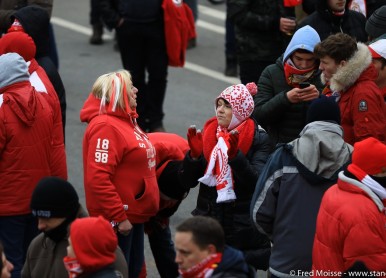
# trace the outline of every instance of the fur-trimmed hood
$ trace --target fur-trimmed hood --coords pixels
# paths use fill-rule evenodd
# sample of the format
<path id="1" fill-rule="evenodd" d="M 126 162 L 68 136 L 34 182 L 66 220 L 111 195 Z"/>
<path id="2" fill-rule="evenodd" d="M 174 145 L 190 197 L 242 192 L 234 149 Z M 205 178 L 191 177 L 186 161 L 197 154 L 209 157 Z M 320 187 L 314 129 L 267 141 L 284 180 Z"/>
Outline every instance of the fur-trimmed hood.
<path id="1" fill-rule="evenodd" d="M 330 86 L 331 90 L 339 92 L 344 91 L 355 83 L 361 75 L 370 65 L 372 61 L 371 53 L 366 45 L 362 43 L 357 43 L 358 49 L 352 57 L 347 61 L 346 65 L 338 69 L 336 73 L 332 77 L 330 81 Z M 321 78 L 322 82 L 326 85 L 326 80 L 324 74 L 322 73 Z"/>

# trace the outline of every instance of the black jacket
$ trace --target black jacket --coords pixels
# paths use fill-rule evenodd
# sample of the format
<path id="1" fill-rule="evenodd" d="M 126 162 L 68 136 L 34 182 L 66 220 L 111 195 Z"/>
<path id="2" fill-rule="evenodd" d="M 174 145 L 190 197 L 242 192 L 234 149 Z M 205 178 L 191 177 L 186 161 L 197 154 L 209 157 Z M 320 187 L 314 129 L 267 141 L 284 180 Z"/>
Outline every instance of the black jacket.
<path id="1" fill-rule="evenodd" d="M 229 0 L 227 14 L 228 18 L 234 23 L 235 35 L 237 42 L 237 53 L 239 61 L 264 61 L 273 62 L 284 52 L 285 48 L 289 41 L 290 37 L 286 36 L 279 30 L 280 26 L 280 17 L 287 15 L 283 5 L 283 1 L 273 0 Z"/>
<path id="2" fill-rule="evenodd" d="M 267 160 L 271 150 L 267 133 L 263 130 L 258 128 L 255 122 L 255 131 L 252 146 L 246 155 L 239 151 L 235 158 L 229 161 L 229 165 L 231 166 L 234 180 L 234 188 L 237 198 L 235 202 L 227 203 L 216 203 L 217 195 L 216 187 L 210 187 L 204 184 L 200 184 L 199 192 L 196 207 L 192 213 L 194 215 L 203 215 L 210 216 L 218 220 L 224 229 L 227 244 L 243 251 L 269 247 L 268 239 L 254 231 L 250 221 L 249 212 L 250 203 L 256 182 Z M 184 160 L 184 170 L 183 177 L 188 184 L 192 184 L 192 180 L 197 184 L 197 180 L 203 176 L 208 163 L 202 155 L 198 160 L 191 159 L 189 151 Z"/>
<path id="3" fill-rule="evenodd" d="M 147 1 L 139 0 L 99 0 L 99 8 L 101 12 L 103 21 L 109 29 L 113 29 L 117 26 L 120 19 L 123 18 L 125 21 L 141 23 L 146 23 L 156 21 L 162 19 L 163 14 L 162 7 L 162 0 L 145 0 Z"/>
<path id="4" fill-rule="evenodd" d="M 355 38 L 360 42 L 367 42 L 367 34 L 365 30 L 366 17 L 362 14 L 358 12 L 354 11 L 348 9 L 348 0 L 346 3 L 346 8 L 345 12 L 343 16 L 337 16 L 333 14 L 328 8 L 327 4 L 327 0 L 319 0 L 316 11 L 315 11 L 300 22 L 298 28 L 309 25 L 315 29 L 319 35 L 321 40 L 323 40 L 329 36 L 329 35 L 341 32 L 349 35 Z"/>
<path id="5" fill-rule="evenodd" d="M 213 278 L 231 278 L 235 277 L 240 278 L 251 278 L 256 277 L 256 271 L 247 264 L 244 259 L 243 255 L 240 251 L 227 246 L 224 250 L 222 255 L 222 259 L 218 266 L 210 277 Z"/>

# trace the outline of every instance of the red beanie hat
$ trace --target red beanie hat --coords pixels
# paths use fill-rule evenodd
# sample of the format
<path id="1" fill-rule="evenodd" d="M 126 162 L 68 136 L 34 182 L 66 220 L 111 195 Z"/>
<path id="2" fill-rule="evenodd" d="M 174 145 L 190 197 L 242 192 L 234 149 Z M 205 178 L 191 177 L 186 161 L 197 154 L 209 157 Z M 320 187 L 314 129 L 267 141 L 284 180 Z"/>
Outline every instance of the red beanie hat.
<path id="1" fill-rule="evenodd" d="M 12 52 L 16 53 L 23 57 L 23 59 L 27 62 L 31 60 L 35 57 L 36 51 L 36 46 L 33 40 L 27 33 L 21 32 L 12 32 L 4 35 L 0 40 L 0 55 Z"/>
<path id="2" fill-rule="evenodd" d="M 7 31 L 8 33 L 18 31 L 24 32 L 25 31 L 19 20 L 15 18 L 14 21 L 10 27 Z"/>
<path id="3" fill-rule="evenodd" d="M 373 137 L 368 138 L 354 144 L 354 149 L 352 157 L 352 163 L 364 171 L 366 174 L 371 175 L 378 174 L 386 171 L 386 145 L 381 142 Z"/>
<path id="4" fill-rule="evenodd" d="M 78 218 L 71 224 L 70 233 L 70 238 L 75 255 L 80 265 L 85 273 L 91 273 L 111 264 L 115 261 L 115 252 L 118 246 L 117 237 L 110 223 L 101 216 L 97 217 Z"/>

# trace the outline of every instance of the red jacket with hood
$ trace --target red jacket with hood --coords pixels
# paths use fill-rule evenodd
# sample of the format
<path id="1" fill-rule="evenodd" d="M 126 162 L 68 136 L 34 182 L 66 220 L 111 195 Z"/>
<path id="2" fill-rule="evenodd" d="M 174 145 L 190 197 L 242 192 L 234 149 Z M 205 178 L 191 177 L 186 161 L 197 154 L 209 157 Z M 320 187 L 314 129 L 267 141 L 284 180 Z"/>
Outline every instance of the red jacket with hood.
<path id="1" fill-rule="evenodd" d="M 385 271 L 386 261 L 386 199 L 382 200 L 365 185 L 359 181 L 349 177 L 340 172 L 337 185 L 333 186 L 324 194 L 317 219 L 316 233 L 314 241 L 313 252 L 313 264 L 314 276 L 317 276 L 316 272 L 322 270 L 333 272 L 343 272 L 348 269 L 357 261 L 362 261 L 370 271 Z"/>
<path id="2" fill-rule="evenodd" d="M 0 178 L 1 182 L 0 191 L 0 216 L 20 215 L 30 213 L 29 205 L 32 192 L 40 179 L 46 176 L 52 176 L 56 169 L 52 170 L 53 148 L 54 113 L 47 100 L 31 86 L 26 62 L 17 54 L 12 53 L 0 55 Z"/>
<path id="3" fill-rule="evenodd" d="M 52 131 L 53 139 L 53 156 L 51 162 L 52 171 L 53 171 L 52 175 L 63 178 L 63 179 L 67 180 L 67 171 L 66 156 L 64 144 L 64 140 L 62 118 L 60 104 L 58 97 L 52 84 L 43 68 L 39 65 L 35 59 L 32 59 L 29 63 L 30 82 L 35 88 L 39 92 L 44 96 L 51 106 L 54 114 L 54 127 Z"/>
<path id="4" fill-rule="evenodd" d="M 352 145 L 357 142 L 369 137 L 374 137 L 386 143 L 386 106 L 381 92 L 374 81 L 376 77 L 376 71 L 371 62 L 371 54 L 366 45 L 358 42 L 358 51 L 347 61 L 346 65 L 340 68 L 333 76 L 330 81 L 330 87 L 332 91 L 341 92 L 341 97 L 338 103 L 341 111 L 341 124 L 344 130 L 344 140 L 348 143 Z M 324 78 L 322 73 L 322 79 Z"/>
<path id="5" fill-rule="evenodd" d="M 84 183 L 87 209 L 91 217 L 101 215 L 110 221 L 122 222 L 127 219 L 132 223 L 143 223 L 156 214 L 159 207 L 159 193 L 155 171 L 156 163 L 155 150 L 148 138 L 129 115 L 120 109 L 114 112 L 108 109 L 106 113 L 100 114 L 100 100 L 90 94 L 81 111 L 80 116 L 82 122 L 87 122 L 88 126 L 85 132 L 83 142 Z"/>

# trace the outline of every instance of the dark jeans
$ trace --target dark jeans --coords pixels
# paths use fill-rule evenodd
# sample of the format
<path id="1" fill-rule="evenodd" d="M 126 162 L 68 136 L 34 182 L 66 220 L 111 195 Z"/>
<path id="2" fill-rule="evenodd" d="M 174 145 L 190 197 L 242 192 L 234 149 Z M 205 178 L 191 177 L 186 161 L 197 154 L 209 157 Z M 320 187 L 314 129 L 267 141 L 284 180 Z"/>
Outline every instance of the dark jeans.
<path id="1" fill-rule="evenodd" d="M 241 83 L 245 85 L 246 84 L 250 82 L 254 82 L 257 84 L 261 74 L 265 68 L 269 65 L 274 63 L 275 62 L 265 61 L 242 61 L 244 62 L 239 62 L 240 73 L 240 77 Z"/>
<path id="2" fill-rule="evenodd" d="M 37 226 L 37 219 L 30 214 L 25 215 L 9 216 L 0 216 L 0 239 L 4 246 L 4 252 L 8 260 L 14 265 L 14 269 L 12 272 L 12 278 L 17 278 L 21 277 L 21 271 L 24 264 L 28 247 L 33 238 L 37 236 L 39 233 Z"/>
<path id="3" fill-rule="evenodd" d="M 118 243 L 125 257 L 126 261 L 128 265 L 129 277 L 132 278 L 137 278 L 141 272 L 142 265 L 144 261 L 144 224 L 133 224 L 133 227 L 131 231 L 128 236 L 124 236 L 118 233 Z"/>
<path id="4" fill-rule="evenodd" d="M 235 37 L 234 26 L 232 22 L 226 16 L 225 27 L 226 32 L 225 35 L 225 55 L 228 57 L 236 57 L 236 41 Z M 227 8 L 228 10 L 228 2 L 230 1 L 226 1 Z"/>
<path id="5" fill-rule="evenodd" d="M 190 8 L 192 11 L 194 17 L 194 21 L 196 22 L 198 17 L 198 3 L 197 5 L 198 0 L 183 0 L 183 2 L 187 4 Z"/>
<path id="6" fill-rule="evenodd" d="M 143 130 L 147 131 L 161 126 L 164 115 L 163 106 L 166 90 L 168 63 L 168 59 L 166 49 L 163 20 L 160 20 L 155 22 L 145 23 L 124 22 L 122 26 L 116 29 L 117 38 L 121 56 L 123 67 L 131 73 L 134 86 L 138 89 L 137 100 L 137 113 L 139 114 L 138 123 Z"/>
<path id="7" fill-rule="evenodd" d="M 93 25 L 101 25 L 102 23 L 100 10 L 98 4 L 99 6 L 99 0 L 91 0 L 90 3 L 90 24 Z"/>
<path id="8" fill-rule="evenodd" d="M 151 225 L 151 232 L 148 236 L 149 241 L 152 252 L 156 265 L 159 274 L 161 278 L 173 278 L 178 277 L 178 266 L 175 262 L 176 253 L 174 248 L 174 244 L 171 237 L 171 233 L 169 225 L 166 227 L 162 227 L 159 223 L 155 221 L 151 221 L 149 224 Z"/>

